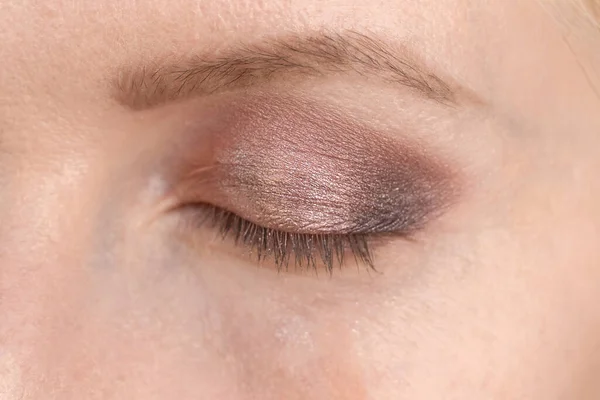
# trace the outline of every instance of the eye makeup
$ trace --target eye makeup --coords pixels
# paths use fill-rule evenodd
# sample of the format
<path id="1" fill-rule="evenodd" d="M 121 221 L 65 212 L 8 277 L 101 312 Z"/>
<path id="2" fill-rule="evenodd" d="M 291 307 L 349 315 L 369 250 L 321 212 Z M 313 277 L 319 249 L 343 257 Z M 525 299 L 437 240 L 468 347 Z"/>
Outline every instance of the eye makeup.
<path id="1" fill-rule="evenodd" d="M 273 254 L 276 259 L 285 259 L 287 255 L 273 249 L 290 247 L 287 240 L 298 240 L 299 236 L 281 236 L 281 240 L 276 239 L 277 235 L 307 235 L 315 250 L 331 266 L 332 254 L 340 253 L 340 248 L 349 248 L 356 258 L 368 264 L 372 263 L 370 251 L 363 239 L 368 235 L 392 234 L 406 237 L 422 228 L 449 205 L 457 191 L 453 172 L 446 164 L 417 144 L 392 133 L 375 131 L 334 109 L 288 97 L 261 96 L 233 102 L 218 111 L 215 123 L 211 123 L 208 161 L 190 168 L 185 176 L 182 194 L 191 203 L 211 205 L 213 225 L 223 232 L 233 229 L 237 241 L 261 248 L 258 254 Z M 247 233 L 255 228 L 273 230 L 260 232 L 261 239 L 248 239 Z M 221 215 L 218 223 L 214 215 Z M 336 246 L 323 245 L 337 242 Z"/>
<path id="2" fill-rule="evenodd" d="M 212 206 L 196 206 L 193 220 L 196 227 L 207 225 L 219 232 L 223 239 L 232 238 L 235 245 L 243 245 L 259 262 L 270 257 L 278 270 L 288 270 L 291 263 L 295 269 L 311 269 L 316 270 L 319 265 L 323 265 L 328 272 L 332 272 L 334 265 L 341 267 L 347 260 L 349 256 L 359 263 L 374 269 L 373 259 L 370 248 L 370 236 L 365 234 L 317 234 L 297 233 L 270 228 L 258 225 L 228 211 Z"/>

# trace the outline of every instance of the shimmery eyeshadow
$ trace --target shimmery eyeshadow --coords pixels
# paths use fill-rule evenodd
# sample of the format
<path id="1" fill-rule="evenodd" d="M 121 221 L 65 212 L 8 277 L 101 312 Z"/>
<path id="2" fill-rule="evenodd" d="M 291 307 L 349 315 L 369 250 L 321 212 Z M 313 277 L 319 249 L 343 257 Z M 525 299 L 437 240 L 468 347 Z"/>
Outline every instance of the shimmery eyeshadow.
<path id="1" fill-rule="evenodd" d="M 218 136 L 213 142 L 213 161 L 218 167 L 210 172 L 213 176 L 211 189 L 217 193 L 217 205 L 261 225 L 287 231 L 313 233 L 348 233 L 393 232 L 408 233 L 419 228 L 447 204 L 454 192 L 452 176 L 444 164 L 408 140 L 398 140 L 391 135 L 375 131 L 333 109 L 289 98 L 260 97 L 247 101 L 239 101 L 220 111 L 219 129 L 214 132 Z"/>

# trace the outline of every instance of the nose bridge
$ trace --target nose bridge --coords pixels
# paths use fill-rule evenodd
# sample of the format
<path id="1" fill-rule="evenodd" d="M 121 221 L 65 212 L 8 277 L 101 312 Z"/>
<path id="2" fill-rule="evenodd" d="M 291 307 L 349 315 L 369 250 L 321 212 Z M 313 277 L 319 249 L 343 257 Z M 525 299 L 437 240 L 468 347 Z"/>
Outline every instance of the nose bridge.
<path id="1" fill-rule="evenodd" d="M 56 345 L 65 334 L 77 332 L 84 316 L 76 305 L 83 301 L 88 279 L 85 264 L 92 247 L 94 214 L 98 214 L 102 176 L 94 171 L 85 157 L 73 152 L 53 152 L 40 146 L 28 154 L 22 153 L 8 162 L 2 177 L 3 185 L 0 195 L 0 319 L 0 358 L 9 357 L 19 361 L 11 367 L 14 373 L 22 382 L 12 382 L 16 394 L 20 391 L 19 386 L 46 367 L 45 363 L 50 363 L 65 352 L 66 348 Z"/>
<path id="2" fill-rule="evenodd" d="M 4 189 L 0 201 L 0 242 L 2 246 L 1 254 L 3 259 L 15 258 L 23 262 L 43 263 L 56 258 L 75 258 L 85 247 L 85 242 L 89 236 L 89 228 L 85 225 L 90 219 L 90 214 L 97 205 L 94 199 L 95 183 L 88 164 L 85 159 L 77 156 L 66 156 L 58 160 L 38 163 L 33 160 L 23 160 L 18 172 L 7 178 L 7 184 Z M 36 158 L 45 158 L 42 153 Z"/>
<path id="3" fill-rule="evenodd" d="M 21 326 L 25 330 L 27 326 L 37 325 L 37 330 L 43 330 L 39 324 L 51 320 L 53 315 L 76 299 L 84 288 L 76 288 L 72 282 L 79 282 L 81 287 L 85 285 L 85 264 L 92 246 L 92 222 L 99 206 L 96 200 L 101 177 L 93 172 L 85 158 L 74 152 L 57 156 L 40 146 L 36 148 L 35 154 L 20 154 L 18 158 L 9 162 L 11 171 L 2 178 L 5 184 L 0 194 L 0 317 L 8 319 L 17 319 L 17 321 L 7 322 L 7 326 Z M 15 335 L 8 335 L 8 340 Z"/>

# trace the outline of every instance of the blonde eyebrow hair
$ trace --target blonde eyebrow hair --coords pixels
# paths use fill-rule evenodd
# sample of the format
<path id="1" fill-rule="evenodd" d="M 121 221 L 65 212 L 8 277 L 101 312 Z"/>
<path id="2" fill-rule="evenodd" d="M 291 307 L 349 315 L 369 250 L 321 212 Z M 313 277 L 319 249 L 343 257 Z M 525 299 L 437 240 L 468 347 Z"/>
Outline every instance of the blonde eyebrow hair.
<path id="1" fill-rule="evenodd" d="M 292 34 L 265 40 L 249 45 L 235 45 L 216 54 L 197 54 L 171 58 L 148 64 L 135 65 L 121 68 L 113 82 L 113 95 L 119 103 L 135 110 L 146 109 L 185 98 L 210 95 L 222 91 L 249 87 L 284 78 L 303 77 L 319 77 L 351 73 L 359 74 L 367 78 L 373 77 L 388 83 L 397 84 L 410 89 L 421 97 L 449 105 L 456 104 L 459 94 L 469 93 L 473 97 L 477 97 L 448 77 L 443 77 L 419 60 L 414 53 L 401 46 L 391 46 L 378 39 L 353 31 L 345 31 L 340 33 L 319 32 L 306 35 Z"/>

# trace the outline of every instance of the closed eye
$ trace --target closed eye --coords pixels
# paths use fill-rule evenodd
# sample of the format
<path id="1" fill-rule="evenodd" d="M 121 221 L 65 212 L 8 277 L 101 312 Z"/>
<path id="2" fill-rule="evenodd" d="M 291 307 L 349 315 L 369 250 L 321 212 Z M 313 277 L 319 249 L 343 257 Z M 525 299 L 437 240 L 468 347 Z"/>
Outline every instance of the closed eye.
<path id="1" fill-rule="evenodd" d="M 278 270 L 287 271 L 291 266 L 295 269 L 316 269 L 320 266 L 324 267 L 328 272 L 332 272 L 335 267 L 341 267 L 351 260 L 374 270 L 373 256 L 370 247 L 370 234 L 346 233 L 342 234 L 328 233 L 297 233 L 265 227 L 245 219 L 229 211 L 210 205 L 199 204 L 193 206 L 195 218 L 193 225 L 200 227 L 208 227 L 217 231 L 223 240 L 232 240 L 234 244 L 245 247 L 257 261 L 272 261 Z"/>

